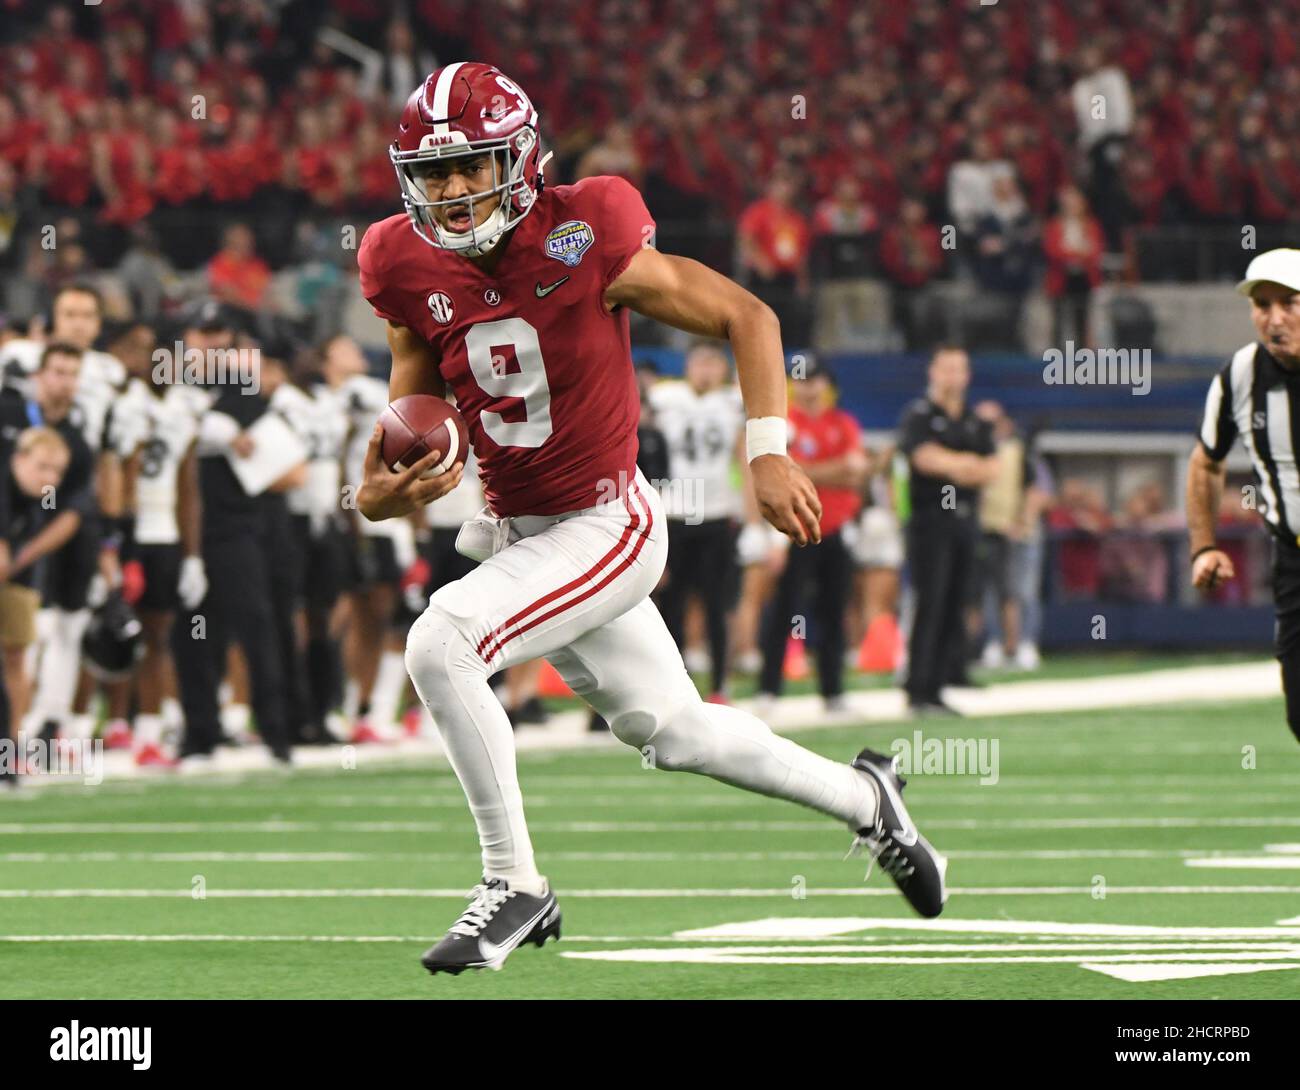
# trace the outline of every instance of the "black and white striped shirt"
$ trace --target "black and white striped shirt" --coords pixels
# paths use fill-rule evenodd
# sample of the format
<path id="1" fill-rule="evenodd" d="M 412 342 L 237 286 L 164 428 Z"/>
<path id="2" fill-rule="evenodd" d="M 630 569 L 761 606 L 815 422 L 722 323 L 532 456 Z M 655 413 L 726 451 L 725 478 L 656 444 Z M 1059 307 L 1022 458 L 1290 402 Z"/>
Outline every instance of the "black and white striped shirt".
<path id="1" fill-rule="evenodd" d="M 1222 462 L 1239 436 L 1251 459 L 1260 494 L 1259 511 L 1277 536 L 1292 544 L 1300 544 L 1300 470 L 1297 466 L 1297 453 L 1300 449 L 1300 373 L 1284 370 L 1261 344 L 1253 343 L 1238 350 L 1210 384 L 1199 439 L 1210 459 Z"/>

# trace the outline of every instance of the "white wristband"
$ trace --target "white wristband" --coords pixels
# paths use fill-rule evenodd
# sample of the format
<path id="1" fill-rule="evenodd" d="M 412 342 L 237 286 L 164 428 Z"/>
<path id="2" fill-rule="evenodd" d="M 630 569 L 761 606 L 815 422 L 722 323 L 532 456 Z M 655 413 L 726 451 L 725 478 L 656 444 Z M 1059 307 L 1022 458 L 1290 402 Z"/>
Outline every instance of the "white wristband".
<path id="1" fill-rule="evenodd" d="M 774 454 L 785 455 L 787 451 L 787 422 L 785 418 L 768 416 L 746 420 L 746 445 L 747 461 L 751 462 L 762 455 Z"/>

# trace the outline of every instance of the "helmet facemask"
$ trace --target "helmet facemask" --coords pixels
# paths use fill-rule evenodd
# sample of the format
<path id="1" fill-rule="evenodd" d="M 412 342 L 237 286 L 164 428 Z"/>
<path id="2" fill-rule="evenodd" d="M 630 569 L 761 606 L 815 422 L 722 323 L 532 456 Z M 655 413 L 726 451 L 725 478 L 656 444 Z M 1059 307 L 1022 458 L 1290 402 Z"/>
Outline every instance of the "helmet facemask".
<path id="1" fill-rule="evenodd" d="M 508 137 L 470 142 L 461 132 L 451 131 L 438 144 L 426 135 L 429 146 L 413 151 L 402 151 L 394 143 L 389 152 L 413 229 L 425 242 L 438 248 L 480 257 L 490 252 L 505 234 L 528 214 L 536 198 L 532 180 L 524 174 L 538 134 L 527 124 Z M 426 189 L 428 164 L 451 159 L 465 159 L 485 155 L 491 164 L 492 186 L 485 190 L 436 201 L 429 199 Z M 448 230 L 438 220 L 434 211 L 461 205 L 469 211 L 469 228 L 462 232 Z M 477 209 L 495 195 L 499 203 L 480 225 L 477 221 Z M 538 165 L 538 181 L 542 174 Z"/>

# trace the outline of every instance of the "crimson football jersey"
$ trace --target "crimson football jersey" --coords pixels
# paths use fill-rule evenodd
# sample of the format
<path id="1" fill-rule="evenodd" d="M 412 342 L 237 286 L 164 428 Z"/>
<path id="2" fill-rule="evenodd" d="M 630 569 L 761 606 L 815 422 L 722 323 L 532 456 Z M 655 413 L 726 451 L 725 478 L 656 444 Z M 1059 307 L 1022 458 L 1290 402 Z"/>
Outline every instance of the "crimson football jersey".
<path id="1" fill-rule="evenodd" d="M 621 307 L 607 313 L 602 302 L 603 292 L 653 236 L 655 225 L 638 191 L 623 178 L 607 176 L 542 190 L 531 213 L 514 229 L 495 272 L 487 274 L 463 256 L 432 247 L 415 235 L 405 213 L 370 226 L 357 253 L 362 291 L 380 317 L 418 331 L 439 355 L 439 370 L 468 425 L 487 501 L 496 515 L 553 514 L 586 508 L 618 497 L 635 475 L 639 400 L 632 366 L 627 313 Z"/>

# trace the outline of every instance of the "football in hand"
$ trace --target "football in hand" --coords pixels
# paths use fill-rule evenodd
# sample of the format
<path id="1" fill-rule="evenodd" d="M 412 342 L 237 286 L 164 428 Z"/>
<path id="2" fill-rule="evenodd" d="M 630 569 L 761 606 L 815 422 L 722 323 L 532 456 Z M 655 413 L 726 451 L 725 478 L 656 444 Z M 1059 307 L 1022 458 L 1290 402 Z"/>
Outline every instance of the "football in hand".
<path id="1" fill-rule="evenodd" d="M 382 456 L 386 465 L 395 472 L 402 472 L 429 454 L 436 452 L 439 456 L 433 466 L 422 474 L 423 478 L 438 476 L 450 469 L 457 461 L 463 462 L 468 452 L 468 434 L 464 420 L 455 407 L 441 397 L 424 394 L 403 396 L 389 404 L 378 419 L 383 429 Z"/>

